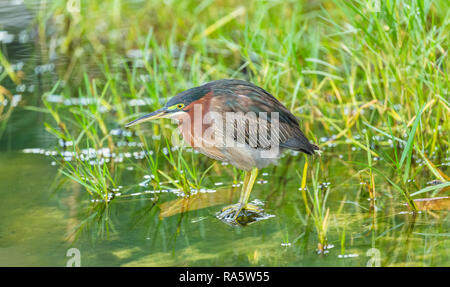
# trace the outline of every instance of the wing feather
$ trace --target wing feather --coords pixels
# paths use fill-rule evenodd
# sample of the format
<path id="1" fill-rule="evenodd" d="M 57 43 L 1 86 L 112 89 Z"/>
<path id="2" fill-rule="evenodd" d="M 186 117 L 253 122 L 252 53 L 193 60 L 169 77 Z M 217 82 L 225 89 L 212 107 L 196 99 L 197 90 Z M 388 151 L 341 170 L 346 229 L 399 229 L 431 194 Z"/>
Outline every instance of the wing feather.
<path id="1" fill-rule="evenodd" d="M 230 113 L 235 115 L 233 129 L 226 129 L 225 135 L 228 139 L 232 139 L 240 143 L 248 145 L 254 148 L 263 149 L 270 149 L 274 143 L 282 147 L 302 151 L 311 155 L 318 147 L 310 143 L 299 128 L 299 123 L 296 117 L 274 97 L 263 89 L 246 82 L 237 80 L 228 80 L 233 82 L 234 84 L 227 83 L 215 85 L 213 89 L 214 96 L 213 101 L 215 102 L 211 106 L 214 111 L 224 114 Z M 278 126 L 278 138 L 272 133 L 272 124 Z M 272 119 L 272 112 L 277 112 L 278 118 Z M 261 113 L 266 113 L 265 118 Z"/>

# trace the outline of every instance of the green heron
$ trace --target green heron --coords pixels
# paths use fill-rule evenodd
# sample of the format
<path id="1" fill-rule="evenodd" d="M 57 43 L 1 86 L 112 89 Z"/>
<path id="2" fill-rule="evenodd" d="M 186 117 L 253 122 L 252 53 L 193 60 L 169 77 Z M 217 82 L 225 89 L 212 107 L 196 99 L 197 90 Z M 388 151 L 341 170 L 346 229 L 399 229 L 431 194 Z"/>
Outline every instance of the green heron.
<path id="1" fill-rule="evenodd" d="M 210 82 L 198 87 L 195 87 L 180 93 L 168 101 L 163 108 L 141 117 L 127 124 L 126 127 L 159 118 L 169 118 L 177 120 L 183 139 L 199 152 L 211 158 L 229 163 L 246 172 L 239 202 L 235 204 L 224 208 L 218 218 L 229 220 L 236 220 L 241 212 L 259 213 L 262 209 L 249 203 L 249 198 L 259 170 L 272 163 L 276 163 L 284 150 L 289 149 L 302 152 L 311 155 L 320 149 L 308 140 L 300 129 L 298 120 L 288 109 L 267 91 L 246 81 L 231 79 L 225 79 Z"/>

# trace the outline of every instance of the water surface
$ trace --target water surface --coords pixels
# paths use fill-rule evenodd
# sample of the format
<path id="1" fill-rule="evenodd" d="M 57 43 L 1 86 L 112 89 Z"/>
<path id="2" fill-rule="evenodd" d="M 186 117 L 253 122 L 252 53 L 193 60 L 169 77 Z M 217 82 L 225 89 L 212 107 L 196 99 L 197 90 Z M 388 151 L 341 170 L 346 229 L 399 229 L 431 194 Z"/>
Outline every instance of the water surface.
<path id="1" fill-rule="evenodd" d="M 216 213 L 223 207 L 238 199 L 240 174 L 230 166 L 216 165 L 202 183 L 202 189 L 195 191 L 189 200 L 169 182 L 162 177 L 162 186 L 156 189 L 146 156 L 164 153 L 164 135 L 151 138 L 152 127 L 144 128 L 148 146 L 135 133 L 125 134 L 119 123 L 110 122 L 113 143 L 123 149 L 109 159 L 117 163 L 115 197 L 108 202 L 91 197 L 79 183 L 58 172 L 62 168 L 60 151 L 69 163 L 81 154 L 72 154 L 72 149 L 45 130 L 44 122 L 53 122 L 48 113 L 43 113 L 42 95 L 49 92 L 57 81 L 64 77 L 58 70 L 67 68 L 67 57 L 50 54 L 51 48 L 43 46 L 37 38 L 37 27 L 31 23 L 39 8 L 38 1 L 28 1 L 27 6 L 19 1 L 15 5 L 0 5 L 0 29 L 3 34 L 0 47 L 14 69 L 24 71 L 25 75 L 21 84 L 17 85 L 5 76 L 0 83 L 15 95 L 21 95 L 11 115 L 1 130 L 0 149 L 0 266 L 65 266 L 68 261 L 67 250 L 75 247 L 81 252 L 81 266 L 448 266 L 450 261 L 448 212 L 444 210 L 424 211 L 414 214 L 409 211 L 402 197 L 383 176 L 376 175 L 376 204 L 371 204 L 367 183 L 367 174 L 361 171 L 367 162 L 367 153 L 359 148 L 326 146 L 322 158 L 310 158 L 310 165 L 314 168 L 320 164 L 319 181 L 322 195 L 328 193 L 323 212 L 328 209 L 327 249 L 320 253 L 318 232 L 313 218 L 307 216 L 300 185 L 305 158 L 300 154 L 288 153 L 276 167 L 270 167 L 261 171 L 252 193 L 252 200 L 258 200 L 264 207 L 266 218 L 248 225 L 239 227 L 228 225 L 216 218 Z M 93 105 L 89 100 L 65 97 L 55 94 L 51 99 L 52 104 L 64 106 Z M 411 191 L 426 187 L 432 178 L 428 172 L 422 171 L 410 180 Z M 200 171 L 206 170 L 213 162 L 200 155 L 195 155 L 194 163 Z M 394 173 L 382 158 L 375 158 L 374 165 L 394 179 Z M 131 107 L 142 106 L 148 110 L 150 101 L 135 100 L 128 103 Z M 318 138 L 325 142 L 332 136 L 317 131 Z M 168 164 L 161 156 L 160 169 L 171 170 Z M 87 69 L 92 75 L 99 75 L 97 69 Z M 188 150 L 183 154 L 189 159 L 192 153 Z M 373 141 L 384 142 L 388 139 L 377 138 Z M 419 159 L 414 159 L 417 166 L 421 164 Z M 76 85 L 68 89 L 79 90 Z M 132 51 L 127 54 L 134 58 Z M 89 156 L 88 146 L 85 155 Z"/>

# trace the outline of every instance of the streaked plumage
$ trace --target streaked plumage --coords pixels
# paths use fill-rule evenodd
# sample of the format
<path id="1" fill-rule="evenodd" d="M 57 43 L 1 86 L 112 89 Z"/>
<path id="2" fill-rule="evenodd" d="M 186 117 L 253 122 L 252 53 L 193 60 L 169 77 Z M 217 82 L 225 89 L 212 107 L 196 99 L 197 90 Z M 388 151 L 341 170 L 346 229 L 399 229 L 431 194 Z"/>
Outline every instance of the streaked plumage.
<path id="1" fill-rule="evenodd" d="M 298 120 L 288 109 L 269 93 L 263 89 L 245 81 L 232 79 L 224 79 L 210 82 L 198 87 L 192 88 L 180 93 L 171 99 L 163 108 L 129 123 L 126 127 L 149 120 L 162 117 L 176 119 L 179 123 L 179 128 L 184 140 L 201 153 L 211 158 L 228 162 L 240 169 L 247 171 L 239 203 L 223 209 L 220 218 L 236 220 L 241 211 L 259 212 L 259 208 L 248 203 L 249 197 L 259 169 L 276 162 L 285 148 L 303 152 L 310 155 L 319 150 L 317 146 L 309 142 L 300 129 Z M 275 147 L 279 147 L 269 158 L 266 153 Z M 227 121 L 227 116 L 235 117 L 233 121 Z M 200 115 L 200 120 L 196 120 L 194 115 Z M 278 131 L 278 137 L 275 136 Z"/>
<path id="2" fill-rule="evenodd" d="M 319 148 L 308 141 L 300 129 L 298 121 L 294 115 L 267 91 L 248 82 L 233 80 L 218 80 L 185 91 L 169 101 L 168 105 L 174 104 L 182 98 L 188 96 L 186 101 L 184 111 L 191 112 L 192 105 L 197 103 L 206 95 L 206 100 L 201 101 L 203 112 L 216 112 L 222 115 L 222 121 L 226 119 L 225 113 L 242 113 L 242 116 L 236 118 L 237 123 L 232 130 L 215 129 L 217 133 L 222 133 L 226 141 L 231 137 L 237 142 L 241 143 L 245 147 L 230 147 L 224 146 L 213 150 L 209 148 L 205 149 L 201 146 L 195 147 L 198 151 L 212 158 L 228 162 L 239 168 L 247 171 L 254 167 L 261 168 L 276 162 L 281 153 L 286 149 L 301 151 L 308 154 L 312 154 Z M 271 147 L 271 143 L 264 137 L 257 137 L 258 129 L 248 128 L 254 127 L 270 129 L 270 112 L 277 112 L 279 116 L 279 139 L 280 153 L 273 159 L 261 158 L 261 152 Z M 192 144 L 192 130 L 188 132 L 182 130 L 183 136 L 187 142 Z M 260 112 L 267 112 L 267 119 L 258 117 Z M 245 116 L 249 112 L 254 112 L 257 118 Z M 203 125 L 203 131 L 212 126 L 208 124 Z M 257 138 L 258 142 L 249 142 L 249 139 Z M 225 121 L 221 124 L 216 126 L 226 127 Z M 214 145 L 220 146 L 220 142 Z"/>

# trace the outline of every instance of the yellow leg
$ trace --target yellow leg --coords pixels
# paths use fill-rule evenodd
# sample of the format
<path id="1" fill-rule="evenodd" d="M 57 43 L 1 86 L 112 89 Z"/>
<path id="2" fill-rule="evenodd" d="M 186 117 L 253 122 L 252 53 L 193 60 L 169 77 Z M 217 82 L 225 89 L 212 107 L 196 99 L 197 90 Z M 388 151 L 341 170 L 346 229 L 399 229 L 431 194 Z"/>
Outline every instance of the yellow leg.
<path id="1" fill-rule="evenodd" d="M 239 203 L 240 201 L 241 203 L 244 199 L 244 195 L 248 184 L 251 177 L 251 172 L 246 172 L 245 174 L 244 181 L 240 195 Z"/>
<path id="2" fill-rule="evenodd" d="M 258 173 L 258 168 L 253 168 L 250 172 L 246 172 L 243 187 L 240 196 L 239 203 L 223 208 L 219 218 L 228 218 L 232 216 L 232 220 L 236 220 L 242 210 L 247 210 L 255 212 L 261 212 L 260 208 L 254 205 L 248 203 L 250 196 L 252 190 Z"/>
<path id="3" fill-rule="evenodd" d="M 239 203 L 246 205 L 248 202 L 250 195 L 251 192 L 258 173 L 258 169 L 257 168 L 253 168 L 251 171 L 246 173 L 246 178 L 249 177 L 248 182 L 245 184 L 241 193 L 241 197 Z"/>

